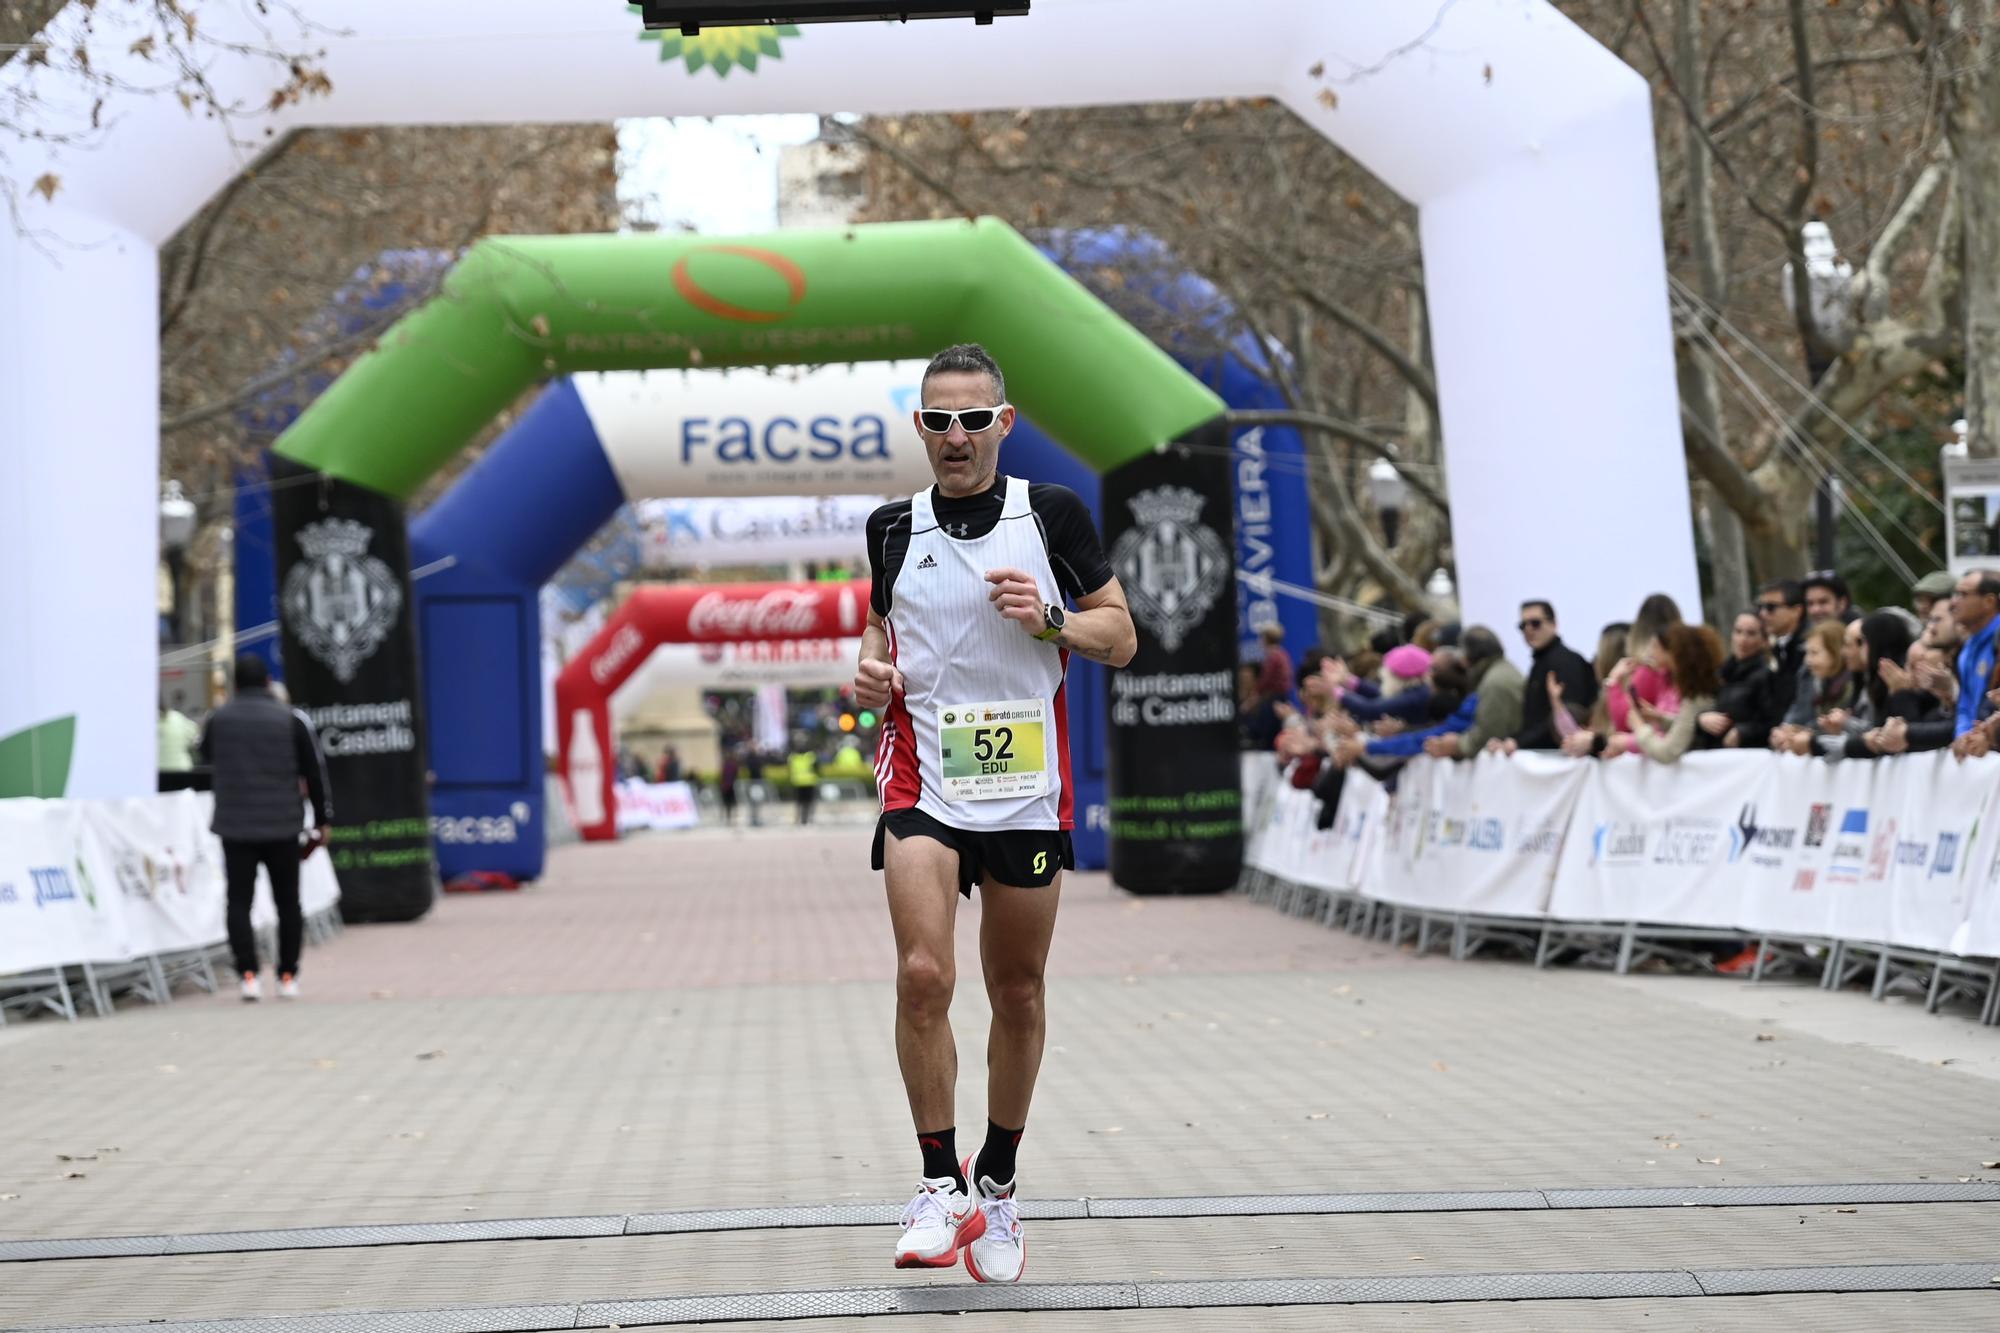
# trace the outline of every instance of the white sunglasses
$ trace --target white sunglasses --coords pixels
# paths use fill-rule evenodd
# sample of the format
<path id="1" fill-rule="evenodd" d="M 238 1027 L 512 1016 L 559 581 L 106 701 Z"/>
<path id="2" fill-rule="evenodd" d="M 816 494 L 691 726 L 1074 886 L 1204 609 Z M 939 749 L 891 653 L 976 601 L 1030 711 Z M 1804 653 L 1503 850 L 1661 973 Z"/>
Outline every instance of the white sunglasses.
<path id="1" fill-rule="evenodd" d="M 935 434 L 947 434 L 954 423 L 960 424 L 968 435 L 977 434 L 990 428 L 998 421 L 1000 413 L 1012 405 L 1004 403 L 993 407 L 978 407 L 955 410 L 923 408 L 917 412 L 919 423 L 925 431 Z"/>

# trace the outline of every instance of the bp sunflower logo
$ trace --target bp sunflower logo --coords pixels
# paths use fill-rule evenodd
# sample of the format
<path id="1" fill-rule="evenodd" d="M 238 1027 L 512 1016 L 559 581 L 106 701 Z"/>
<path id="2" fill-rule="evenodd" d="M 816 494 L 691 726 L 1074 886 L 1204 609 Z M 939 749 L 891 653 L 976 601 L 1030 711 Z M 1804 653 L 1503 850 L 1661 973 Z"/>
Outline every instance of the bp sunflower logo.
<path id="1" fill-rule="evenodd" d="M 692 37 L 668 30 L 642 32 L 640 39 L 659 43 L 661 62 L 682 58 L 690 74 L 709 67 L 725 79 L 731 69 L 739 67 L 754 74 L 760 58 L 782 59 L 781 39 L 800 37 L 799 27 L 789 24 L 709 27 Z M 635 15 L 642 13 L 640 5 L 632 4 L 627 6 Z"/>

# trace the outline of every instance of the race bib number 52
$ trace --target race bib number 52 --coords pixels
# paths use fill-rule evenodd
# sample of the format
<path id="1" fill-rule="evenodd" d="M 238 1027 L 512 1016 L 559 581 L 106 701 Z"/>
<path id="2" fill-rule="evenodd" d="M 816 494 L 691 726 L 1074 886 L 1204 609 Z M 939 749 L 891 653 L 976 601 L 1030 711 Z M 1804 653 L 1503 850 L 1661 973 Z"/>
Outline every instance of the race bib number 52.
<path id="1" fill-rule="evenodd" d="M 974 800 L 1039 796 L 1047 790 L 1048 773 L 1045 740 L 1047 705 L 1042 699 L 944 707 L 939 709 L 939 758 L 946 800 Z"/>

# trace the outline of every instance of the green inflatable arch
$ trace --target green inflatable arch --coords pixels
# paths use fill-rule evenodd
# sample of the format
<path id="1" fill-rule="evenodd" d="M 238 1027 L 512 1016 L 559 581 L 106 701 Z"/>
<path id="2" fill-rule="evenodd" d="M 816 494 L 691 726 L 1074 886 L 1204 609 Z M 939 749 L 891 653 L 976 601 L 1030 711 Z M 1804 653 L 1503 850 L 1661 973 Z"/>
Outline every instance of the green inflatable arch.
<path id="1" fill-rule="evenodd" d="M 880 224 L 725 242 L 693 236 L 584 236 L 487 239 L 474 247 L 449 275 L 439 296 L 399 322 L 282 435 L 275 452 L 301 465 L 405 500 L 532 383 L 568 372 L 924 359 L 955 341 L 983 342 L 1007 370 L 1011 398 L 1050 435 L 1102 473 L 1147 454 L 1223 414 L 1223 401 L 1001 221 L 986 220 Z"/>
<path id="2" fill-rule="evenodd" d="M 1235 590 L 1231 454 L 1221 399 L 1004 223 L 986 219 L 863 226 L 729 240 L 687 236 L 589 236 L 486 239 L 448 274 L 438 295 L 396 324 L 276 441 L 273 474 L 321 477 L 321 487 L 275 490 L 284 650 L 296 687 L 329 724 L 410 715 L 420 668 L 406 604 L 409 554 L 399 507 L 532 384 L 569 373 L 923 359 L 959 341 L 981 341 L 1007 370 L 1010 397 L 1041 429 L 1102 475 L 1106 540 L 1140 628 L 1138 657 L 1117 679 L 1109 712 L 1107 861 L 1114 881 L 1140 892 L 1219 891 L 1234 883 L 1242 862 L 1235 704 Z M 429 906 L 428 839 L 421 838 L 426 776 L 414 731 L 383 726 L 381 754 L 357 752 L 345 815 L 373 842 L 344 849 L 371 868 L 343 873 L 343 899 L 364 915 L 403 920 Z"/>

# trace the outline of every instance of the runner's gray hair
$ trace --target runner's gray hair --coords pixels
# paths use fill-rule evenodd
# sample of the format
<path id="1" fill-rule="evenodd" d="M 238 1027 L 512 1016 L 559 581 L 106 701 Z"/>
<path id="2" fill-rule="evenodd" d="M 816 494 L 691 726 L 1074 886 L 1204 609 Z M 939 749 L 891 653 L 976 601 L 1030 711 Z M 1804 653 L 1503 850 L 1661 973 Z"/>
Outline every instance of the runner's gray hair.
<path id="1" fill-rule="evenodd" d="M 978 343 L 952 345 L 936 354 L 927 365 L 922 381 L 925 386 L 931 377 L 943 373 L 984 373 L 990 377 L 996 394 L 996 404 L 1007 402 L 1004 375 L 994 358 Z"/>

